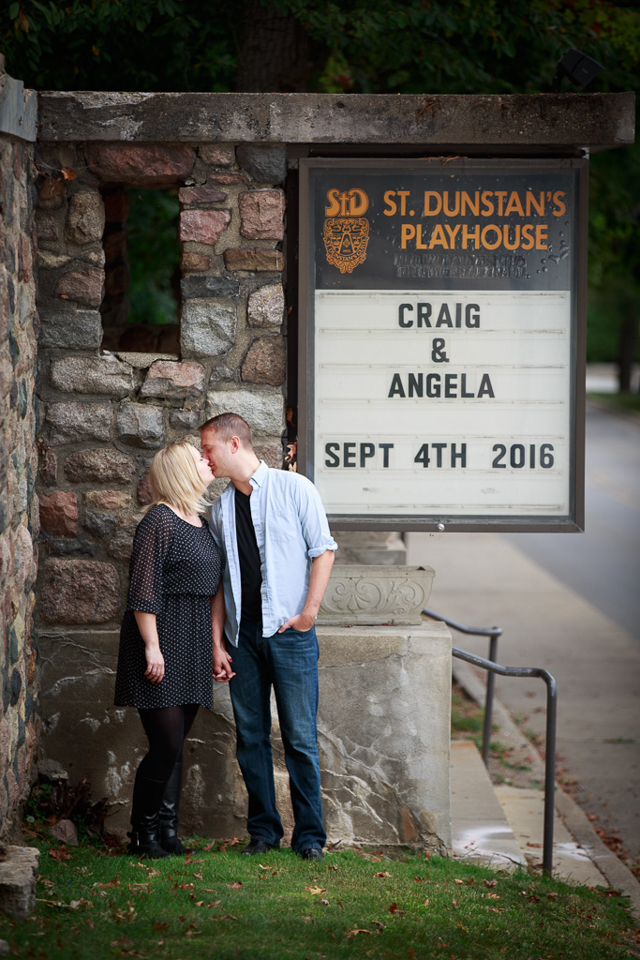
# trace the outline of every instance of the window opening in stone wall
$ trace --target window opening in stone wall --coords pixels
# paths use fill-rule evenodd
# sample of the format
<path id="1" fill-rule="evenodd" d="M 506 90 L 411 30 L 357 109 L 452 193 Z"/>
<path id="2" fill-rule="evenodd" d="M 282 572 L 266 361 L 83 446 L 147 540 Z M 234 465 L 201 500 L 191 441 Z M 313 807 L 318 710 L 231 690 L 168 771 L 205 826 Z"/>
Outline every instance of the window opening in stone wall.
<path id="1" fill-rule="evenodd" d="M 103 350 L 180 355 L 180 246 L 178 236 L 179 204 L 177 191 L 132 189 L 117 186 L 104 191 L 106 219 L 103 244 L 105 255 L 105 292 L 100 309 L 103 329 Z"/>

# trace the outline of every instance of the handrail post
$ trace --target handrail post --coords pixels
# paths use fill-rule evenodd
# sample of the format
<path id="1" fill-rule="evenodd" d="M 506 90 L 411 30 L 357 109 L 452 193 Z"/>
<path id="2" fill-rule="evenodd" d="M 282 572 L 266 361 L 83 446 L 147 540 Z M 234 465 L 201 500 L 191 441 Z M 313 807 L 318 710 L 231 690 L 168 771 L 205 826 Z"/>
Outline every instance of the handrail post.
<path id="1" fill-rule="evenodd" d="M 495 684 L 495 674 L 489 670 L 487 678 L 483 730 L 483 743 L 482 756 L 484 764 L 488 769 L 492 728 L 492 720 L 494 696 Z M 494 633 L 490 637 L 489 655 L 488 659 L 493 662 L 497 662 L 497 655 L 498 635 Z"/>
<path id="2" fill-rule="evenodd" d="M 543 873 L 551 877 L 552 872 L 555 790 L 556 728 L 557 724 L 557 685 L 554 677 L 545 670 L 539 672 L 547 687 L 547 706 L 545 748 L 545 791 L 544 814 L 543 847 Z"/>

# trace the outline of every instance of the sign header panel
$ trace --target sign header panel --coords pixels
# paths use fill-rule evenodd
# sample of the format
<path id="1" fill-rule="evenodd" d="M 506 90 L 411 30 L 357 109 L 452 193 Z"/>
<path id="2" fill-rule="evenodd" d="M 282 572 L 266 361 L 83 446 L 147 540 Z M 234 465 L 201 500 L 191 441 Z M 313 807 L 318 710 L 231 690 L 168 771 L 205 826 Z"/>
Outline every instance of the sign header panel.
<path id="1" fill-rule="evenodd" d="M 301 368 L 307 374 L 300 442 L 300 468 L 314 478 L 334 525 L 427 528 L 443 523 L 451 529 L 576 529 L 577 521 L 576 479 L 581 475 L 575 428 L 579 249 L 582 162 L 302 161 L 303 284 L 306 294 Z"/>

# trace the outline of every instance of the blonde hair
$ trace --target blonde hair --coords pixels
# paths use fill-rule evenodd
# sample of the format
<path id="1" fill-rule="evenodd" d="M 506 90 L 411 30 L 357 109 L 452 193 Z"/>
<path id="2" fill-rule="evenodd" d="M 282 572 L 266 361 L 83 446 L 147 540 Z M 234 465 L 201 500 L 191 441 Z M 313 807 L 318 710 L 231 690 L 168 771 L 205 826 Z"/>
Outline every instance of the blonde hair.
<path id="1" fill-rule="evenodd" d="M 152 461 L 149 473 L 149 478 L 154 497 L 154 504 L 163 503 L 175 507 L 185 516 L 202 513 L 209 505 L 204 496 L 206 485 L 200 476 L 193 455 L 188 452 L 190 447 L 196 448 L 186 440 L 180 440 L 169 445 L 156 453 Z"/>

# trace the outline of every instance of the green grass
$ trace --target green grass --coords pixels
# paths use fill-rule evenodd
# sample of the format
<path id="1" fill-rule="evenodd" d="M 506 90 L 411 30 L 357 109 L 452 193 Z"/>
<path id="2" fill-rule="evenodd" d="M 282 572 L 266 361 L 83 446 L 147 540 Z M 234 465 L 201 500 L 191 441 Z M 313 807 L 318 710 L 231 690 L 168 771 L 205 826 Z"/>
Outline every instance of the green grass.
<path id="1" fill-rule="evenodd" d="M 454 682 L 452 690 L 451 713 L 451 727 L 452 737 L 456 739 L 463 737 L 471 739 L 474 734 L 482 733 L 484 711 L 468 696 L 458 684 Z"/>
<path id="2" fill-rule="evenodd" d="M 520 872 L 511 875 L 449 860 L 407 853 L 392 859 L 356 851 L 330 853 L 322 863 L 305 863 L 288 850 L 272 851 L 262 857 L 242 857 L 239 846 L 217 846 L 201 839 L 193 856 L 149 862 L 84 846 L 67 850 L 30 838 L 42 848 L 35 915 L 21 922 L 0 921 L 0 936 L 10 944 L 10 956 L 48 960 L 98 960 L 125 957 L 171 960 L 307 960 L 353 958 L 438 958 L 442 960 L 540 960 L 622 960 L 629 955 L 632 922 L 621 898 Z"/>
<path id="3" fill-rule="evenodd" d="M 594 393 L 587 394 L 587 398 L 593 397 L 611 407 L 616 407 L 625 411 L 640 412 L 640 393 L 633 393 L 629 392 L 621 393 Z"/>

